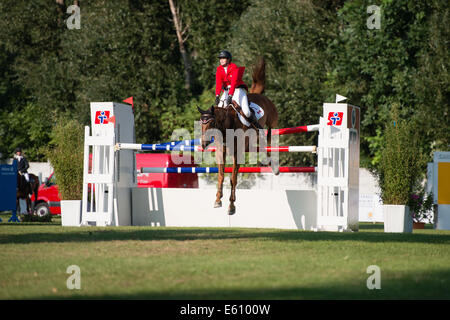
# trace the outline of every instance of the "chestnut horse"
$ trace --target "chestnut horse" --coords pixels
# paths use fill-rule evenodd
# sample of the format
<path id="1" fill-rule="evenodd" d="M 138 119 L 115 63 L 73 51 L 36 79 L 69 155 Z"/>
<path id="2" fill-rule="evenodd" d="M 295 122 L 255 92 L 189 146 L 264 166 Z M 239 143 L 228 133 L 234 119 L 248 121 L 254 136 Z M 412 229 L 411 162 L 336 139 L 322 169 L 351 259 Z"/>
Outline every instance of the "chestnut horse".
<path id="1" fill-rule="evenodd" d="M 236 210 L 234 203 L 236 200 L 237 175 L 240 165 L 238 162 L 238 143 L 244 143 L 246 152 L 248 151 L 249 143 L 248 138 L 243 141 L 238 142 L 238 138 L 234 135 L 234 141 L 226 141 L 226 133 L 227 129 L 237 130 L 241 129 L 245 132 L 249 128 L 243 124 L 238 118 L 237 111 L 241 108 L 233 101 L 234 106 L 230 105 L 224 108 L 211 106 L 211 108 L 205 111 L 198 107 L 198 111 L 201 113 L 202 131 L 202 146 L 205 150 L 212 139 L 205 132 L 210 129 L 216 129 L 222 134 L 223 144 L 219 139 L 215 139 L 216 151 L 216 159 L 218 166 L 218 184 L 214 208 L 222 207 L 223 185 L 226 153 L 230 149 L 224 146 L 234 143 L 233 154 L 231 155 L 233 160 L 233 169 L 231 177 L 231 189 L 230 202 L 228 210 L 228 215 L 233 215 Z M 257 104 L 264 110 L 264 114 L 258 121 L 261 127 L 267 126 L 268 130 L 267 137 L 268 146 L 271 144 L 271 129 L 276 128 L 278 121 L 278 113 L 276 107 L 266 96 L 262 95 L 265 88 L 265 62 L 262 57 L 253 69 L 252 78 L 252 84 L 248 98 L 249 104 L 252 102 Z M 271 161 L 273 173 L 278 174 L 278 166 Z"/>
<path id="2" fill-rule="evenodd" d="M 30 182 L 27 182 L 24 176 L 18 173 L 17 176 L 17 210 L 20 215 L 19 199 L 25 199 L 27 204 L 27 212 L 31 214 L 34 210 L 34 203 L 32 206 L 30 196 L 34 193 L 35 199 L 36 201 L 38 198 L 39 179 L 36 175 L 29 173 Z"/>

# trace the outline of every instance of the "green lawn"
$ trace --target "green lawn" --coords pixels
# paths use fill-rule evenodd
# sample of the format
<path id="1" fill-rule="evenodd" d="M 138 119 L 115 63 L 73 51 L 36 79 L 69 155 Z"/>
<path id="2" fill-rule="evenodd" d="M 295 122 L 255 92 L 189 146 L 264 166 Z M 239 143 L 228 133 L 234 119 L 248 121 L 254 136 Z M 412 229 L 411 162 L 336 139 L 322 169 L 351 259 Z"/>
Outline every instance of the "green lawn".
<path id="1" fill-rule="evenodd" d="M 209 228 L 120 227 L 102 228 L 91 227 L 75 228 L 61 227 L 59 218 L 50 223 L 7 224 L 8 215 L 0 215 L 4 222 L 0 224 L 0 299 L 106 298 L 111 299 L 450 299 L 450 231 L 422 230 L 414 230 L 414 234 L 384 234 L 382 224 L 361 224 L 359 233 L 314 232 L 266 229 Z M 70 265 L 78 265 L 81 271 L 81 290 L 68 290 L 65 283 L 70 275 L 65 272 Z M 369 290 L 366 285 L 369 275 L 366 271 L 369 265 L 378 265 L 381 271 L 381 290 Z"/>

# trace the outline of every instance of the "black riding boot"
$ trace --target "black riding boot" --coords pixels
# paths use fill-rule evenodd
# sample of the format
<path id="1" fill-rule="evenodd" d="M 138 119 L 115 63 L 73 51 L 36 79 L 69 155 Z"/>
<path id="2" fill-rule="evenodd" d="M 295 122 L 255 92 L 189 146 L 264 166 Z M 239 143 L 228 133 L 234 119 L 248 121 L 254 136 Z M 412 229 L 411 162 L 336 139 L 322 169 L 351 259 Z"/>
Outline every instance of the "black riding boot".
<path id="1" fill-rule="evenodd" d="M 253 124 L 256 128 L 260 129 L 263 129 L 263 127 L 259 124 L 257 119 L 256 118 L 255 114 L 252 111 L 251 114 L 249 118 L 249 119 L 252 125 Z"/>

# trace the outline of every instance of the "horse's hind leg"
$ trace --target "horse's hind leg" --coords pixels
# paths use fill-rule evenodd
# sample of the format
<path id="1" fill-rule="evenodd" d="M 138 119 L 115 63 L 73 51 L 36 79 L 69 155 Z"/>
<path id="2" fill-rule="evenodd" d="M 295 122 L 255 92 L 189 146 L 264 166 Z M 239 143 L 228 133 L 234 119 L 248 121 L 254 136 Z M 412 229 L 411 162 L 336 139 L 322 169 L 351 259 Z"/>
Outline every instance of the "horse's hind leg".
<path id="1" fill-rule="evenodd" d="M 228 210 L 228 214 L 231 215 L 235 214 L 236 210 L 234 203 L 236 200 L 236 192 L 237 180 L 237 176 L 239 169 L 240 165 L 236 163 L 238 162 L 235 156 L 233 159 L 233 169 L 231 179 L 231 192 L 230 199 L 229 197 L 230 202 Z"/>
<path id="2" fill-rule="evenodd" d="M 223 195 L 223 191 L 224 171 L 224 164 L 219 164 L 218 167 L 219 170 L 218 175 L 218 184 L 217 188 L 216 199 L 214 204 L 214 208 L 218 208 L 222 206 L 222 205 L 221 199 Z"/>

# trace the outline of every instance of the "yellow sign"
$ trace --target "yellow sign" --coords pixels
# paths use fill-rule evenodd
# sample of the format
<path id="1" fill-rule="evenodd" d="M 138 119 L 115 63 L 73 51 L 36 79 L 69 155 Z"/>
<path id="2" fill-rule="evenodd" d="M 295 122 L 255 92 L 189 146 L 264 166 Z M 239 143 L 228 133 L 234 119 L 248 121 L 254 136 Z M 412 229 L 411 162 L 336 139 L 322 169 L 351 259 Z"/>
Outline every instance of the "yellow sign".
<path id="1" fill-rule="evenodd" d="M 450 162 L 439 162 L 438 165 L 438 204 L 446 204 L 446 205 L 450 204 Z"/>

